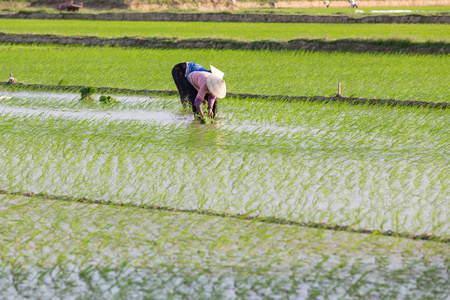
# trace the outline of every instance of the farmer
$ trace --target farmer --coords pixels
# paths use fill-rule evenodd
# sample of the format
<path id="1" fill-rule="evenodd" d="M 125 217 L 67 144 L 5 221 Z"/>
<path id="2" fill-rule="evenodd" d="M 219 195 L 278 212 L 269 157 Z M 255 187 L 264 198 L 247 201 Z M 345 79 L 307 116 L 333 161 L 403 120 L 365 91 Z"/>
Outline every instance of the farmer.
<path id="1" fill-rule="evenodd" d="M 172 75 L 177 88 L 180 95 L 180 99 L 183 106 L 186 106 L 190 104 L 189 97 L 190 94 L 196 93 L 195 88 L 191 85 L 189 81 L 189 74 L 195 71 L 199 71 L 212 72 L 204 68 L 199 64 L 187 62 L 183 62 L 178 64 L 173 67 L 172 71 Z M 188 92 L 191 91 L 191 93 Z"/>
<path id="2" fill-rule="evenodd" d="M 189 95 L 191 102 L 194 115 L 200 114 L 203 119 L 204 115 L 202 109 L 202 103 L 207 102 L 208 106 L 208 117 L 211 118 L 215 117 L 217 113 L 217 98 L 221 99 L 225 97 L 226 93 L 226 86 L 225 81 L 218 76 L 208 72 L 200 71 L 195 71 L 190 74 L 190 82 L 194 87 L 197 91 L 195 98 L 191 95 Z"/>
<path id="3" fill-rule="evenodd" d="M 356 0 L 348 0 L 349 4 L 350 7 L 351 5 L 351 8 L 358 8 L 357 3 L 356 5 Z"/>
<path id="4" fill-rule="evenodd" d="M 208 117 L 213 118 L 217 113 L 217 98 L 223 98 L 226 94 L 226 88 L 225 81 L 221 79 L 222 73 L 213 67 L 219 76 L 213 74 L 208 70 L 197 64 L 191 63 L 181 63 L 174 66 L 172 70 L 172 75 L 180 95 L 181 103 L 185 105 L 191 104 L 194 115 L 198 114 L 203 118 L 202 104 L 208 103 Z"/>

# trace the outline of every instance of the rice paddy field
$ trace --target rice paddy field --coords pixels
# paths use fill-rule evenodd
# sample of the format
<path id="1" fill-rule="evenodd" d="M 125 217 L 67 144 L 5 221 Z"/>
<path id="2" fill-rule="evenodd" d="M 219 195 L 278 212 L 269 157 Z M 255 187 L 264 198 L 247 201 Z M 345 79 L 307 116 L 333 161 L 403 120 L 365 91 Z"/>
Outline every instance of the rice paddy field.
<path id="1" fill-rule="evenodd" d="M 395 39 L 416 42 L 450 42 L 450 24 L 334 24 L 330 27 L 330 24 L 280 23 L 236 23 L 214 22 L 150 22 L 128 21 L 97 21 L 75 20 L 48 20 L 14 19 L 0 19 L 0 32 L 4 33 L 27 34 L 45 34 L 78 36 L 121 37 L 138 37 L 183 38 L 196 39 L 207 38 L 246 41 L 258 41 L 263 40 L 286 41 L 294 39 L 323 39 L 327 40 L 348 39 L 371 40 L 391 40 Z"/>
<path id="2" fill-rule="evenodd" d="M 0 182 L 2 189 L 112 201 L 125 206 L 91 205 L 36 196 L 2 195 L 2 295 L 49 297 L 139 297 L 146 295 L 155 298 L 212 297 L 223 298 L 314 298 L 320 295 L 327 298 L 399 297 L 444 298 L 448 295 L 449 244 L 436 241 L 417 241 L 383 236 L 246 221 L 245 215 L 258 215 L 262 218 L 281 217 L 289 220 L 346 225 L 356 228 L 448 236 L 450 231 L 448 219 L 450 190 L 448 111 L 443 110 L 326 104 L 302 102 L 272 102 L 229 98 L 220 103 L 222 121 L 218 124 L 205 126 L 196 123 L 191 114 L 182 111 L 176 98 L 166 97 L 157 98 L 118 96 L 119 105 L 87 104 L 79 101 L 79 95 L 18 92 L 5 92 L 1 102 L 1 161 Z M 224 212 L 243 218 L 222 218 L 179 212 L 139 209 L 144 206 Z"/>
<path id="3" fill-rule="evenodd" d="M 203 65 L 221 66 L 227 75 L 228 91 L 234 93 L 267 94 L 272 95 L 335 96 L 338 82 L 342 82 L 343 96 L 378 98 L 383 99 L 413 100 L 443 102 L 449 102 L 450 79 L 448 55 L 427 55 L 307 52 L 303 51 L 279 51 L 203 50 L 176 49 L 172 50 L 105 47 L 72 47 L 52 45 L 38 45 L 24 46 L 0 44 L 1 65 L 6 81 L 11 71 L 21 83 L 57 84 L 140 89 L 175 90 L 171 77 L 171 67 L 183 60 L 195 61 Z"/>
<path id="4" fill-rule="evenodd" d="M 182 108 L 179 98 L 166 93 L 138 96 L 132 93 L 113 96 L 120 102 L 106 105 L 98 101 L 102 93 L 94 94 L 94 102 L 82 102 L 78 93 L 55 93 L 51 88 L 32 91 L 1 85 L 0 96 L 0 299 L 447 299 L 450 295 L 450 118 L 449 109 L 362 104 L 227 97 L 218 101 L 219 115 L 215 124 L 202 124 L 186 109 Z M 176 50 L 105 47 L 0 44 L 0 68 L 6 82 L 11 71 L 20 83 L 162 90 L 175 90 L 170 71 L 180 61 L 194 61 L 208 67 L 209 63 L 224 71 L 229 93 L 313 96 L 335 96 L 338 81 L 342 83 L 344 96 L 440 102 L 450 102 L 449 55 L 425 55 L 309 52 L 301 51 Z M 101 28 L 84 33 L 101 36 Z"/>

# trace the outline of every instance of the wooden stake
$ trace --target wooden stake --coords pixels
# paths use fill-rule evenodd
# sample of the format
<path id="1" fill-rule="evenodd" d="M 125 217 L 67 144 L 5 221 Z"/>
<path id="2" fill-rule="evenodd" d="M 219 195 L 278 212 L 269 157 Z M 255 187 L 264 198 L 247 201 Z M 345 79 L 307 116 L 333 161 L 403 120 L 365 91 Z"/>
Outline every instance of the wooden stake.
<path id="1" fill-rule="evenodd" d="M 339 81 L 338 86 L 337 98 L 338 97 L 342 97 L 341 92 L 341 84 Z"/>

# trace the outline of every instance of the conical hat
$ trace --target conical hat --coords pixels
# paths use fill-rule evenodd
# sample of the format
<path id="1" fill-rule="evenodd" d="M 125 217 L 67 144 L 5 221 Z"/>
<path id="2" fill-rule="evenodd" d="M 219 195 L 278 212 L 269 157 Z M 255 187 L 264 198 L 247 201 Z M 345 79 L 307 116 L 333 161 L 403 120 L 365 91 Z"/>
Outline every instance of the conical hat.
<path id="1" fill-rule="evenodd" d="M 219 77 L 215 75 L 212 75 L 208 76 L 206 81 L 207 87 L 211 94 L 213 94 L 215 97 L 220 99 L 225 97 L 226 95 L 226 85 L 224 80 Z"/>
<path id="2" fill-rule="evenodd" d="M 224 73 L 218 69 L 211 65 L 210 64 L 210 69 L 212 74 L 217 76 L 222 79 L 223 79 Z"/>

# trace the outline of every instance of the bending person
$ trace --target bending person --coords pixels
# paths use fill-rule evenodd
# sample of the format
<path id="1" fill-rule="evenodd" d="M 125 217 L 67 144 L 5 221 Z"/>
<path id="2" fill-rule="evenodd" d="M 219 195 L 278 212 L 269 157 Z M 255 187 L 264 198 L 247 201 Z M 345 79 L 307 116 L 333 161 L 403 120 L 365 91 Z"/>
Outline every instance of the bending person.
<path id="1" fill-rule="evenodd" d="M 181 105 L 185 106 L 189 105 L 190 101 L 189 96 L 191 94 L 195 94 L 197 93 L 194 87 L 190 84 L 189 80 L 189 76 L 191 72 L 198 71 L 202 71 L 211 73 L 211 71 L 204 68 L 199 64 L 187 62 L 183 62 L 178 64 L 173 67 L 172 71 L 172 75 L 177 88 L 180 95 Z"/>
<path id="2" fill-rule="evenodd" d="M 197 91 L 195 98 L 189 95 L 194 114 L 195 115 L 199 114 L 203 119 L 204 114 L 202 110 L 202 106 L 203 102 L 207 102 L 208 106 L 208 117 L 213 118 L 217 113 L 217 98 L 221 99 L 225 97 L 226 93 L 226 86 L 225 81 L 218 76 L 212 74 L 208 72 L 200 71 L 195 71 L 190 74 L 189 79 L 191 84 Z"/>

